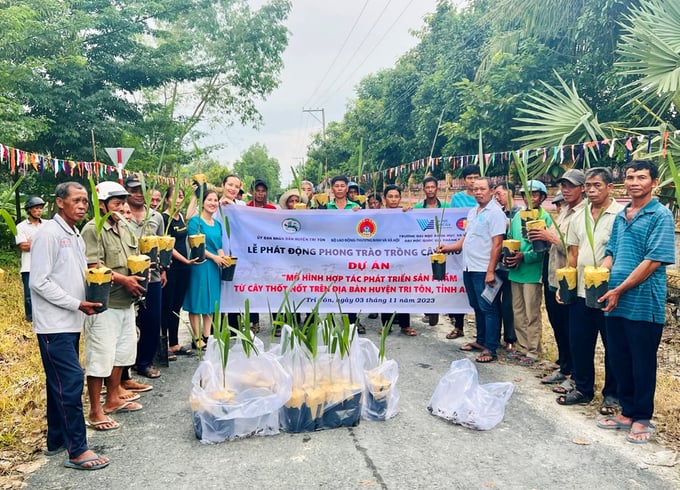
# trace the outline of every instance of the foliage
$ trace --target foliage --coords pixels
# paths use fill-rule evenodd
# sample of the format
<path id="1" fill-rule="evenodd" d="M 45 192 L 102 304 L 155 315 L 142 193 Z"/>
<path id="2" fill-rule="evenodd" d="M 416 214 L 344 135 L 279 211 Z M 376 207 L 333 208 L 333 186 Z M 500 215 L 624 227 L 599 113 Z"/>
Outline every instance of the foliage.
<path id="1" fill-rule="evenodd" d="M 242 153 L 239 160 L 234 163 L 234 173 L 241 176 L 250 176 L 256 179 L 260 179 L 266 182 L 268 186 L 268 199 L 271 199 L 279 195 L 281 191 L 280 172 L 280 165 L 277 159 L 269 156 L 267 148 L 261 144 L 254 144 Z"/>

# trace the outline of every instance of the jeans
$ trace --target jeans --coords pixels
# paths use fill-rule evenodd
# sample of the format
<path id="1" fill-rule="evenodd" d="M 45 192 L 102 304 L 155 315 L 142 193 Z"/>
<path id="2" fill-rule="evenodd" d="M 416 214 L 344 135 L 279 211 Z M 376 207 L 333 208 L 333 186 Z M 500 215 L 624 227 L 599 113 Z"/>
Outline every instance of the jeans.
<path id="1" fill-rule="evenodd" d="M 38 343 L 46 378 L 47 408 L 47 450 L 54 450 L 63 446 L 67 448 L 70 459 L 75 459 L 88 450 L 85 422 L 82 401 L 82 394 L 84 383 L 84 373 L 79 361 L 79 333 L 59 333 L 55 334 L 37 334 Z"/>
<path id="2" fill-rule="evenodd" d="M 476 342 L 480 344 L 494 356 L 499 345 L 500 327 L 500 295 L 499 293 L 491 304 L 480 296 L 486 286 L 485 281 L 486 272 L 474 272 L 464 271 L 463 277 L 470 305 L 473 309 L 475 313 L 476 327 L 477 331 L 476 336 Z"/>
<path id="3" fill-rule="evenodd" d="M 25 316 L 28 321 L 32 321 L 32 308 L 31 295 L 29 285 L 29 272 L 21 272 L 22 283 L 23 283 L 24 300 Z"/>
<path id="4" fill-rule="evenodd" d="M 512 303 L 512 292 L 511 283 L 508 278 L 508 271 L 500 270 L 496 270 L 496 274 L 503 282 L 500 293 L 501 297 L 501 310 L 503 337 L 503 342 L 508 343 L 515 344 L 517 340 L 514 323 L 514 315 Z"/>
<path id="5" fill-rule="evenodd" d="M 606 321 L 606 329 L 609 352 L 611 363 L 617 382 L 617 390 L 623 416 L 631 418 L 635 421 L 647 421 L 651 419 L 654 411 L 654 397 L 656 385 L 657 353 L 663 329 L 663 324 L 629 320 L 621 317 L 607 316 Z"/>
<path id="6" fill-rule="evenodd" d="M 599 333 L 603 343 L 605 352 L 604 362 L 605 366 L 605 378 L 602 395 L 618 398 L 617 394 L 616 379 L 611 364 L 605 326 L 605 319 L 603 310 L 586 307 L 584 298 L 579 298 L 570 306 L 569 325 L 570 350 L 573 368 L 573 378 L 577 390 L 588 397 L 592 397 L 594 393 L 595 373 L 594 361 L 597 338 Z"/>

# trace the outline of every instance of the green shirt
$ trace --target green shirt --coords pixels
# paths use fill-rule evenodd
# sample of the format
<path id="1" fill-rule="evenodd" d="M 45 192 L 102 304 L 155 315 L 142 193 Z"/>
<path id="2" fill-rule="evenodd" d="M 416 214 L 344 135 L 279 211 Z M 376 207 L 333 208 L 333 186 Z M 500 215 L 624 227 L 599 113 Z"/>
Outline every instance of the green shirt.
<path id="1" fill-rule="evenodd" d="M 420 201 L 413 206 L 415 210 L 416 209 L 428 208 L 429 206 L 426 205 L 426 200 L 422 200 L 424 201 Z M 447 208 L 451 207 L 449 203 L 447 202 L 441 202 L 438 198 L 437 200 L 437 204 L 436 208 Z M 475 205 L 476 207 L 476 203 L 475 201 Z"/>
<path id="2" fill-rule="evenodd" d="M 544 253 L 536 253 L 528 239 L 522 237 L 521 228 L 521 216 L 519 212 L 512 218 L 508 238 L 521 240 L 520 251 L 525 255 L 518 268 L 510 269 L 508 276 L 511 281 L 519 283 L 541 283 L 544 255 Z M 546 228 L 549 228 L 553 222 L 549 214 L 543 208 L 539 208 L 539 219 L 546 221 Z"/>
<path id="3" fill-rule="evenodd" d="M 360 206 L 356 203 L 347 199 L 346 203 L 344 208 L 341 209 L 353 209 Z M 336 210 L 339 209 L 335 203 L 335 201 L 333 198 L 328 204 L 326 209 L 332 209 Z"/>
<path id="4" fill-rule="evenodd" d="M 129 227 L 120 222 L 116 231 L 108 220 L 103 226 L 101 236 L 101 245 L 98 244 L 94 219 L 85 225 L 81 233 L 86 245 L 87 264 L 95 264 L 101 262 L 118 274 L 128 276 L 127 260 L 128 256 L 137 254 L 138 240 Z M 134 299 L 121 284 L 111 284 L 108 308 L 126 309 L 132 304 Z"/>

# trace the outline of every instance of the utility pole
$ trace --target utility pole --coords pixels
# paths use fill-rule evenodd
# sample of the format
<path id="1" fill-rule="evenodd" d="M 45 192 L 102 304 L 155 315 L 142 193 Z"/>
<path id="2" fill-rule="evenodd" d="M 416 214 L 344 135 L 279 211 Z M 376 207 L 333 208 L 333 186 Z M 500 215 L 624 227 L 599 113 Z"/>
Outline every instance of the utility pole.
<path id="1" fill-rule="evenodd" d="M 315 109 L 305 109 L 303 108 L 302 113 L 310 113 L 318 121 L 322 123 L 322 140 L 325 144 L 326 140 L 326 133 L 325 112 L 325 108 Z M 324 147 L 324 156 L 325 160 L 324 164 L 325 170 L 325 176 L 329 175 L 328 174 L 328 167 L 326 150 Z M 315 113 L 321 112 L 321 119 L 318 118 Z"/>

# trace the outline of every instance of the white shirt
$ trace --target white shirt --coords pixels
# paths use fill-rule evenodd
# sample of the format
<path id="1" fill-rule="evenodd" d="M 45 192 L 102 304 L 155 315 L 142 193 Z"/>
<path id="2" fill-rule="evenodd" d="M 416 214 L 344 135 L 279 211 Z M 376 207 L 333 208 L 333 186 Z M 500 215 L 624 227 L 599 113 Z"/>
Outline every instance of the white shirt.
<path id="1" fill-rule="evenodd" d="M 38 220 L 38 222 L 34 224 L 27 219 L 17 224 L 17 234 L 15 238 L 15 241 L 17 245 L 28 242 L 43 224 L 50 220 Z M 22 251 L 21 256 L 21 267 L 20 272 L 29 272 L 31 263 L 30 258 L 30 250 L 28 251 Z"/>
<path id="2" fill-rule="evenodd" d="M 480 209 L 479 205 L 468 212 L 465 234 L 465 239 L 463 245 L 463 257 L 464 269 L 471 272 L 486 272 L 489 264 L 492 246 L 492 237 L 506 234 L 507 219 L 502 209 L 494 199 L 491 199 L 485 207 Z"/>

